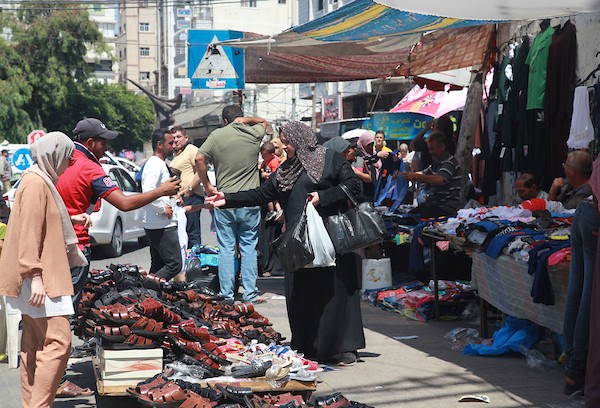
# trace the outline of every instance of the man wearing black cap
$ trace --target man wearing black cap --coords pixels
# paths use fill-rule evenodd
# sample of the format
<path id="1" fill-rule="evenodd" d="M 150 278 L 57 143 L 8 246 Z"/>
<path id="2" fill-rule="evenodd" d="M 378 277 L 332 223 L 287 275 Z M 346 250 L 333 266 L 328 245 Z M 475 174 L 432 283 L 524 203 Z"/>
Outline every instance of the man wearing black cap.
<path id="1" fill-rule="evenodd" d="M 56 187 L 64 201 L 70 215 L 80 214 L 86 212 L 90 213 L 98 200 L 104 199 L 121 211 L 128 211 L 140 208 L 163 196 L 175 195 L 179 189 L 180 181 L 173 178 L 165 182 L 155 189 L 144 193 L 132 195 L 125 195 L 116 184 L 105 172 L 101 166 L 99 159 L 105 154 L 107 141 L 117 138 L 117 132 L 108 129 L 100 120 L 93 118 L 87 118 L 78 122 L 73 132 L 76 148 L 73 156 L 74 162 L 61 176 Z M 73 268 L 71 271 L 75 295 L 72 300 L 76 311 L 89 270 L 89 266 Z M 89 261 L 91 253 L 88 228 L 75 224 L 74 228 L 78 238 L 80 247 Z"/>

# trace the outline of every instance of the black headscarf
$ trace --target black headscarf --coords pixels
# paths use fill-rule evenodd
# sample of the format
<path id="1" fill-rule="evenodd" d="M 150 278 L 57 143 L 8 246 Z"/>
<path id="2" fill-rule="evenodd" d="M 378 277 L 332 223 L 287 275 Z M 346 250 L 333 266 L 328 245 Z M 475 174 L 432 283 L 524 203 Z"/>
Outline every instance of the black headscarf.
<path id="1" fill-rule="evenodd" d="M 288 123 L 282 127 L 281 131 L 286 137 L 288 141 L 295 149 L 295 156 L 292 160 L 288 159 L 288 166 L 279 167 L 277 171 L 276 178 L 282 191 L 286 191 L 291 190 L 294 184 L 300 176 L 304 169 L 312 182 L 318 183 L 322 178 L 325 162 L 326 148 L 317 144 L 317 137 L 310 127 L 298 121 Z"/>

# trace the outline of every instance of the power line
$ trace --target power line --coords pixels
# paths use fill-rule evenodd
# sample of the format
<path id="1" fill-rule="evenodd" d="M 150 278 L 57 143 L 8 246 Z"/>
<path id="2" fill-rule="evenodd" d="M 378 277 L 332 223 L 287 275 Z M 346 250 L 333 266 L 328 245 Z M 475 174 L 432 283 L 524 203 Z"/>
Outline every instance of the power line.
<path id="1" fill-rule="evenodd" d="M 246 3 L 241 0 L 213 0 L 206 4 L 182 4 L 178 1 L 168 0 L 156 5 L 149 6 L 133 5 L 124 5 L 115 7 L 113 2 L 109 0 L 100 0 L 93 3 L 89 2 L 66 2 L 52 1 L 40 3 L 34 2 L 37 6 L 33 7 L 22 6 L 28 2 L 18 1 L 0 2 L 0 9 L 3 11 L 39 11 L 62 10 L 71 11 L 93 9 L 93 6 L 99 3 L 112 6 L 111 9 L 119 10 L 132 9 L 142 9 L 171 7 L 184 7 L 188 6 L 195 7 L 209 7 L 217 5 L 240 4 Z M 252 0 L 253 3 L 264 2 L 269 2 L 272 0 Z M 64 7 L 65 4 L 72 4 L 77 7 Z M 16 7 L 5 7 L 4 4 L 13 5 Z M 255 7 L 245 6 L 250 10 Z M 155 0 L 157 4 L 161 0 Z M 54 6 L 62 6 L 59 8 Z M 43 6 L 47 4 L 49 6 Z"/>

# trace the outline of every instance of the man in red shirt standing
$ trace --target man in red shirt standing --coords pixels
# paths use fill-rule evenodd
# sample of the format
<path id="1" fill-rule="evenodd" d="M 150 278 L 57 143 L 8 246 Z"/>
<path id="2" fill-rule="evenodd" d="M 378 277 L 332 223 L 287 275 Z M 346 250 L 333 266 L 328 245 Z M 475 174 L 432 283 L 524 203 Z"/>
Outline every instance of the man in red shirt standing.
<path id="1" fill-rule="evenodd" d="M 56 187 L 64 202 L 70 216 L 86 212 L 91 213 L 97 200 L 104 199 L 121 211 L 128 211 L 140 208 L 162 196 L 175 195 L 179 189 L 180 181 L 172 178 L 153 190 L 145 193 L 126 196 L 104 171 L 99 161 L 106 151 L 107 141 L 117 138 L 117 132 L 108 129 L 100 120 L 93 118 L 87 118 L 78 122 L 73 132 L 75 142 L 74 163 L 62 174 Z M 73 298 L 74 307 L 76 311 L 89 270 L 89 266 L 72 268 L 71 273 L 75 294 Z M 89 233 L 88 228 L 76 224 L 74 228 L 79 241 L 79 246 L 89 262 L 91 254 Z"/>

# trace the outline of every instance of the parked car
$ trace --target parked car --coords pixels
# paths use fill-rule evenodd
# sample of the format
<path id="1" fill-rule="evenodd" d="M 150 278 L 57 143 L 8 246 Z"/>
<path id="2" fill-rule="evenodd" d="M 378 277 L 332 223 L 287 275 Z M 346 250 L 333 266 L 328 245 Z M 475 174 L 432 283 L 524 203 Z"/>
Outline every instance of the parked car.
<path id="1" fill-rule="evenodd" d="M 121 211 L 103 199 L 98 201 L 91 216 L 93 225 L 89 230 L 92 246 L 99 246 L 107 256 L 114 257 L 119 257 L 122 253 L 124 241 L 136 239 L 143 245 L 147 243 L 146 237 L 142 222 L 143 210 L 139 209 L 126 212 Z M 102 166 L 107 174 L 121 189 L 125 195 L 139 194 L 140 192 L 137 184 L 127 171 L 122 167 L 113 165 L 103 164 Z"/>
<path id="2" fill-rule="evenodd" d="M 126 169 L 132 177 L 135 177 L 135 174 L 139 171 L 141 167 L 135 163 L 131 161 L 121 157 L 115 156 L 106 151 L 105 155 L 100 160 L 101 164 L 108 164 L 122 167 Z"/>

